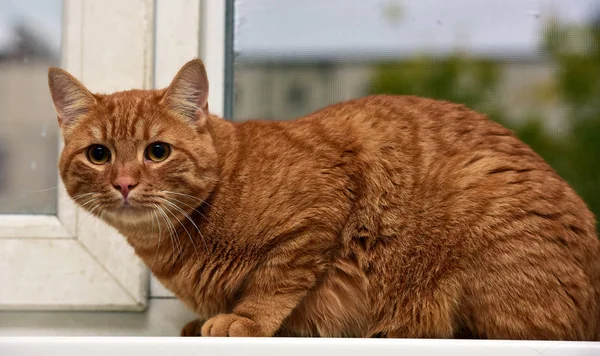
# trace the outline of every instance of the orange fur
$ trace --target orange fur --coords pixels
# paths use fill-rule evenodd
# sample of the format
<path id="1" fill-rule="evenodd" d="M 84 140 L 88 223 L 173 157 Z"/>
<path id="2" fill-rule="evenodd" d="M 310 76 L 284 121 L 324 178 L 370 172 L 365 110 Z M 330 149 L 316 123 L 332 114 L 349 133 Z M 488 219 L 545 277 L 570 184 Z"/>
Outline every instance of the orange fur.
<path id="1" fill-rule="evenodd" d="M 107 95 L 91 94 L 65 71 L 50 69 L 50 86 L 66 143 L 59 162 L 61 176 L 70 195 L 81 205 L 119 230 L 160 280 L 199 315 L 200 320 L 184 326 L 183 335 L 240 336 L 318 336 L 539 339 L 600 340 L 600 249 L 593 216 L 575 192 L 536 154 L 509 131 L 461 105 L 415 97 L 373 96 L 330 106 L 305 117 L 289 122 L 250 121 L 236 124 L 208 114 L 208 85 L 201 61 L 188 62 L 167 90 L 134 90 Z M 172 145 L 172 154 L 160 163 L 144 159 L 145 147 L 156 140 Z M 111 160 L 101 165 L 91 164 L 84 153 L 90 144 L 102 144 L 111 150 Z M 127 206 L 112 182 L 123 174 L 135 180 Z"/>

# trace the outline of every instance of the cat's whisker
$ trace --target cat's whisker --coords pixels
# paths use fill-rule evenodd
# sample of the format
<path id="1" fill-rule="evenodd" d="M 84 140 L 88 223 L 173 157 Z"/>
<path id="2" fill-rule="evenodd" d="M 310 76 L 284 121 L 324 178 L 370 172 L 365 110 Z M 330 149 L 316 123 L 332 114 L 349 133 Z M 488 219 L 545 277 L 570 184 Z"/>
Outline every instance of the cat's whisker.
<path id="1" fill-rule="evenodd" d="M 78 205 L 80 208 L 84 209 L 87 204 L 92 201 L 96 200 L 96 198 L 95 197 L 91 197 L 92 198 L 84 202 L 82 202 L 80 201 L 86 198 L 90 198 L 90 194 L 91 195 L 95 194 L 93 193 L 85 193 L 87 194 L 82 194 L 74 196 L 73 199 Z"/>
<path id="2" fill-rule="evenodd" d="M 182 214 L 183 214 L 186 219 L 193 225 L 200 236 L 202 240 L 205 247 L 206 252 L 208 252 L 208 247 L 204 238 L 199 228 L 195 222 L 193 220 L 186 212 L 174 203 L 166 199 L 158 197 L 158 198 L 172 206 L 174 208 Z M 195 251 L 196 247 L 189 233 L 188 234 L 190 240 L 194 246 Z M 196 250 L 196 254 L 198 254 L 197 252 Z M 187 228 L 186 231 L 187 233 Z"/>
<path id="3" fill-rule="evenodd" d="M 53 190 L 58 188 L 58 186 L 53 187 L 44 189 L 34 190 L 25 189 L 21 190 L 21 192 L 26 193 L 34 193 L 45 192 Z"/>
<path id="4" fill-rule="evenodd" d="M 191 200 L 200 206 L 205 202 L 201 199 L 187 194 L 168 191 L 166 191 L 162 190 L 161 192 L 168 194 L 174 194 L 182 196 Z M 198 213 L 205 218 L 207 218 L 200 210 L 182 202 L 171 197 L 170 199 L 172 199 L 177 201 L 183 204 L 192 209 Z"/>
<path id="5" fill-rule="evenodd" d="M 165 210 L 173 216 L 179 223 L 183 228 L 186 233 L 187 234 L 190 241 L 191 242 L 197 257 L 199 257 L 197 249 L 195 244 L 191 235 L 185 226 L 181 221 L 169 208 L 165 206 Z M 165 199 L 161 198 L 158 198 L 161 200 L 180 211 L 182 210 L 174 204 Z M 191 219 L 184 213 L 186 212 L 183 213 L 186 217 L 190 221 L 195 225 Z"/>
<path id="6" fill-rule="evenodd" d="M 82 228 L 80 227 L 84 225 L 83 224 L 89 216 L 93 215 L 93 212 L 97 210 L 98 208 L 102 206 L 102 205 L 103 204 L 99 203 L 93 207 L 87 214 L 82 221 L 78 224 L 78 228 Z"/>
<path id="7" fill-rule="evenodd" d="M 80 208 L 84 209 L 85 205 L 87 205 L 89 202 L 97 200 L 97 198 L 93 197 L 91 199 L 87 200 L 88 201 L 81 203 L 83 202 L 78 202 Z"/>
<path id="8" fill-rule="evenodd" d="M 173 250 L 173 255 L 175 258 L 175 245 L 177 245 L 178 253 L 177 257 L 178 256 L 180 256 L 183 250 L 179 243 L 179 241 L 177 237 L 176 229 L 166 214 L 164 210 L 160 205 L 156 204 L 155 206 L 157 207 L 160 214 L 162 215 L 163 219 L 169 230 L 172 243 L 176 244 L 172 246 Z"/>
<path id="9" fill-rule="evenodd" d="M 188 194 L 176 192 L 171 191 L 161 190 L 161 192 L 171 194 L 180 195 L 197 201 L 200 203 L 204 202 L 202 199 Z"/>
<path id="10" fill-rule="evenodd" d="M 90 193 L 86 193 L 78 194 L 72 197 L 72 201 L 73 200 L 78 203 L 80 202 L 78 200 L 89 196 L 94 194 L 96 194 L 92 192 Z"/>
<path id="11" fill-rule="evenodd" d="M 95 205 L 90 209 L 85 209 L 85 206 L 91 203 L 95 203 L 97 200 L 96 198 L 92 198 L 84 202 L 79 204 L 83 211 L 87 214 L 82 221 L 80 221 L 77 225 L 78 228 L 80 228 L 88 217 L 102 204 Z"/>
<path id="12" fill-rule="evenodd" d="M 92 198 L 84 202 L 79 204 L 79 207 L 85 212 L 89 213 L 89 209 L 86 208 L 86 204 L 87 205 L 93 202 L 97 202 L 99 199 L 95 197 L 92 197 Z"/>
<path id="13" fill-rule="evenodd" d="M 202 240 L 206 250 L 207 253 L 208 251 L 208 247 L 205 239 L 196 223 L 193 220 L 184 210 L 177 206 L 175 207 L 193 224 L 200 236 Z M 177 199 L 173 198 L 170 199 L 174 200 L 174 201 L 186 206 L 194 211 L 198 212 L 199 214 L 205 218 L 207 218 L 203 213 L 189 205 Z M 161 198 L 159 198 L 165 200 L 167 199 Z"/>
<path id="14" fill-rule="evenodd" d="M 168 198 L 175 202 L 179 203 L 196 212 L 205 218 L 207 218 L 201 211 L 186 203 L 178 199 L 172 197 Z"/>
<path id="15" fill-rule="evenodd" d="M 214 206 L 207 201 L 202 201 L 203 204 L 205 204 L 209 207 L 214 209 Z M 219 213 L 213 210 L 212 212 L 215 213 L 221 217 L 222 217 Z"/>
<path id="16" fill-rule="evenodd" d="M 96 198 L 91 198 L 85 202 L 80 204 L 80 207 L 83 211 L 84 212 L 88 214 L 84 219 L 84 222 L 86 217 L 92 214 L 93 210 L 89 211 L 91 210 L 85 207 L 88 205 L 88 204 L 97 202 L 98 199 Z M 83 221 L 79 224 L 81 225 L 83 222 Z"/>
<path id="17" fill-rule="evenodd" d="M 196 200 L 199 205 L 204 204 L 212 208 L 214 208 L 210 203 L 197 197 L 192 196 L 192 195 L 181 193 L 169 191 L 161 190 L 161 192 L 168 194 L 173 194 L 178 195 L 191 199 Z M 212 213 L 215 213 L 217 216 L 221 217 L 223 216 L 219 213 L 213 210 Z M 197 212 L 200 213 L 203 217 L 208 218 L 202 213 L 197 209 L 193 209 Z"/>
<path id="18" fill-rule="evenodd" d="M 151 210 L 152 214 L 152 235 L 154 235 L 154 221 L 155 217 L 157 218 L 158 232 L 158 242 L 155 254 L 152 261 L 150 269 L 152 270 L 153 267 L 160 248 L 161 236 L 160 221 L 159 221 L 155 210 Z"/>
<path id="19" fill-rule="evenodd" d="M 206 215 L 205 215 L 199 210 L 188 204 L 187 204 L 184 202 L 175 198 L 171 197 L 170 199 L 187 207 L 191 209 L 199 214 L 203 217 L 207 219 L 208 219 Z"/>
<path id="20" fill-rule="evenodd" d="M 167 214 L 164 207 L 161 206 L 160 209 L 164 217 L 166 223 L 169 227 L 172 237 L 173 235 L 173 240 L 175 243 L 176 248 L 178 252 L 178 257 L 183 251 L 183 247 L 180 242 L 179 237 L 177 233 L 177 229 Z"/>
<path id="21" fill-rule="evenodd" d="M 74 195 L 73 198 L 82 197 L 80 196 L 85 196 L 89 195 L 96 194 L 95 192 L 90 192 L 86 193 L 82 193 Z"/>
<path id="22" fill-rule="evenodd" d="M 165 224 L 167 228 L 169 234 L 169 238 L 171 243 L 172 251 L 172 256 L 174 259 L 175 255 L 175 246 L 174 244 L 172 234 L 169 226 L 165 221 Z M 165 219 L 162 212 L 161 213 L 160 208 L 157 204 L 153 204 L 156 210 L 156 216 L 161 218 L 164 222 L 165 220 Z M 159 222 L 159 230 L 160 228 L 160 220 Z"/>

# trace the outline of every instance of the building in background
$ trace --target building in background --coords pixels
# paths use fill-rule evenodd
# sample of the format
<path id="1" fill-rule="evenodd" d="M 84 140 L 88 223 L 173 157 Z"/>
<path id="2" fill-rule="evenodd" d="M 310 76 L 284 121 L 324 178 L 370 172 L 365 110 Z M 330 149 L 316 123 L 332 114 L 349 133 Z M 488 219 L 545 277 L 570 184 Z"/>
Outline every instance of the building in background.
<path id="1" fill-rule="evenodd" d="M 304 57 L 300 60 L 289 58 L 254 57 L 250 60 L 241 59 L 236 62 L 235 71 L 234 102 L 234 115 L 236 120 L 251 119 L 288 120 L 304 115 L 327 105 L 368 95 L 373 94 L 373 82 L 377 75 L 379 64 L 395 62 L 399 65 L 411 58 L 409 54 L 392 58 L 386 53 L 370 53 L 368 58 L 341 60 L 334 54 L 311 58 Z M 556 69 L 546 60 L 533 51 L 510 57 L 500 57 L 497 53 L 477 54 L 477 59 L 492 61 L 499 67 L 501 74 L 495 89 L 497 100 L 490 100 L 489 107 L 500 104 L 507 109 L 507 115 L 514 120 L 518 120 L 533 112 L 542 116 L 549 130 L 559 130 L 565 125 L 565 111 L 561 110 L 558 102 L 549 100 L 543 101 L 541 106 L 540 92 L 551 84 Z M 421 56 L 439 57 L 438 53 L 420 53 Z M 478 110 L 486 111 L 485 105 Z M 470 53 L 463 53 L 468 57 Z"/>
<path id="2" fill-rule="evenodd" d="M 24 22 L 2 24 L 4 41 L 0 42 L 0 214 L 13 213 L 25 213 L 52 214 L 56 212 L 56 189 L 51 189 L 57 185 L 57 171 L 56 167 L 59 138 L 55 115 L 47 85 L 47 68 L 59 64 L 59 50 L 48 45 L 48 40 L 38 32 L 33 22 Z"/>

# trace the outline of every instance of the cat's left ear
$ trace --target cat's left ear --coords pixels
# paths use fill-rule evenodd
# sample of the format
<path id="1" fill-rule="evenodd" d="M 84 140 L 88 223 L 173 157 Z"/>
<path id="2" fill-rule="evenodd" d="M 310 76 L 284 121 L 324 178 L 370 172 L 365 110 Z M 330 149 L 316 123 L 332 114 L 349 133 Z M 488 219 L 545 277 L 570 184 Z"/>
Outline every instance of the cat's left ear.
<path id="1" fill-rule="evenodd" d="M 198 59 L 194 59 L 183 66 L 177 74 L 165 93 L 162 101 L 168 108 L 172 112 L 188 122 L 200 126 L 204 125 L 208 117 L 208 80 L 206 71 L 202 61 Z"/>
<path id="2" fill-rule="evenodd" d="M 93 95 L 77 79 L 67 72 L 59 68 L 51 67 L 48 71 L 48 83 L 51 95 L 58 118 L 60 128 L 64 130 L 90 111 L 96 101 Z"/>

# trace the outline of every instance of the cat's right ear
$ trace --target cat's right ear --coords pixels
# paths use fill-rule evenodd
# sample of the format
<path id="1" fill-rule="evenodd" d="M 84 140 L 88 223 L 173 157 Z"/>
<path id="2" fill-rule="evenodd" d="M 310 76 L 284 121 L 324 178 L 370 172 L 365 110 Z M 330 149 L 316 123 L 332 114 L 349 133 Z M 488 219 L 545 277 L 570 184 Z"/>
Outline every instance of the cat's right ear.
<path id="1" fill-rule="evenodd" d="M 59 124 L 62 131 L 72 124 L 83 115 L 87 113 L 96 101 L 94 97 L 78 80 L 67 72 L 59 68 L 51 67 L 48 71 L 48 83 L 51 95 L 58 118 Z"/>
<path id="2" fill-rule="evenodd" d="M 208 77 L 203 62 L 198 59 L 194 59 L 185 64 L 177 74 L 167 89 L 163 97 L 162 102 L 170 111 L 187 122 L 192 123 L 198 126 L 203 126 L 207 119 L 208 115 Z"/>

